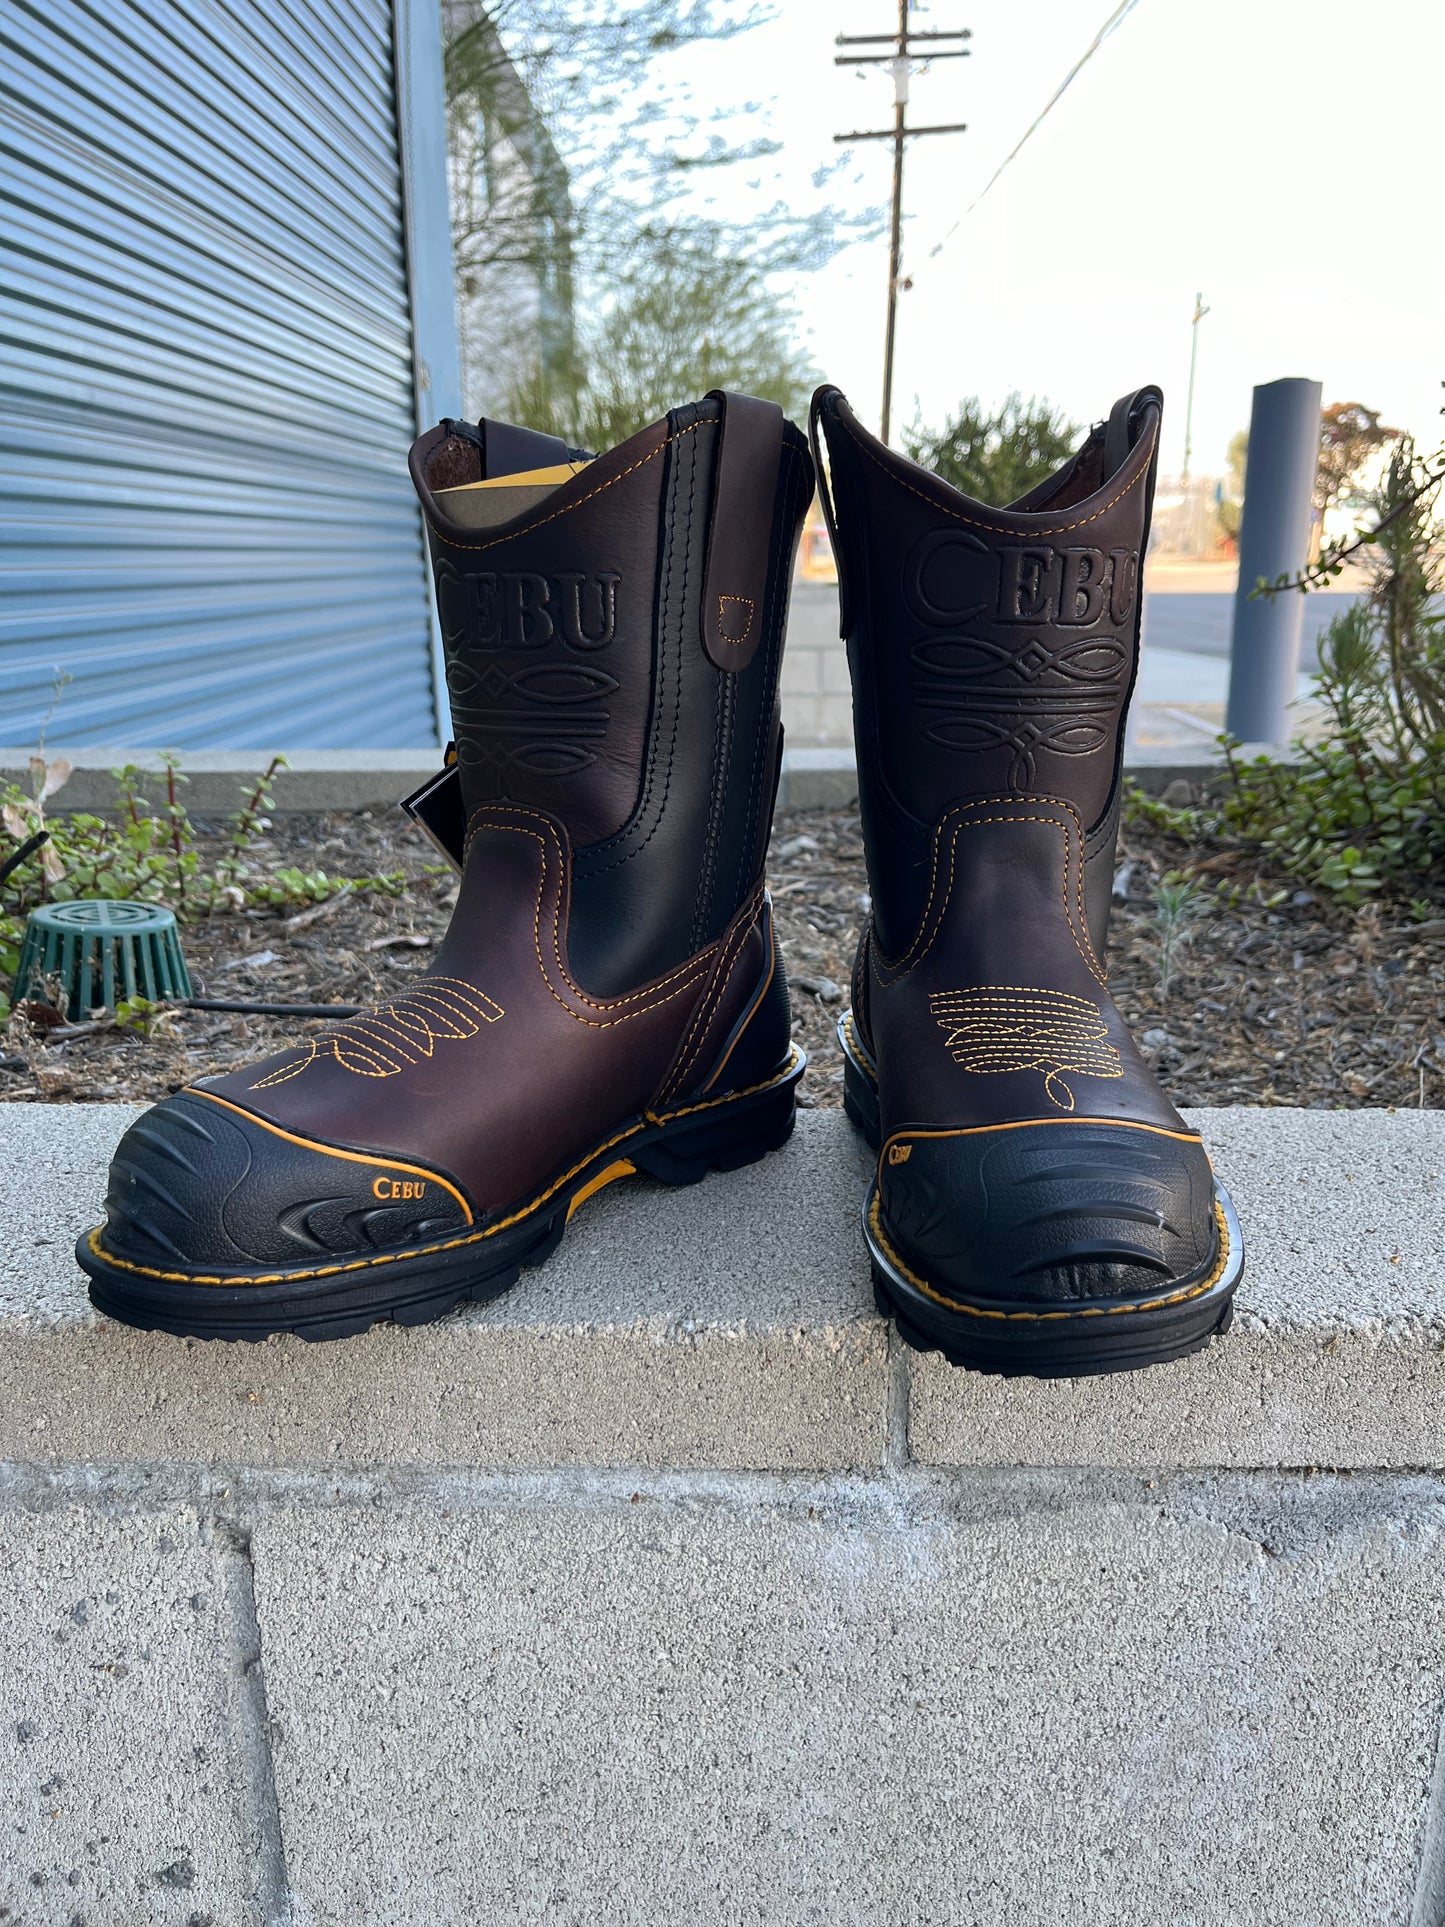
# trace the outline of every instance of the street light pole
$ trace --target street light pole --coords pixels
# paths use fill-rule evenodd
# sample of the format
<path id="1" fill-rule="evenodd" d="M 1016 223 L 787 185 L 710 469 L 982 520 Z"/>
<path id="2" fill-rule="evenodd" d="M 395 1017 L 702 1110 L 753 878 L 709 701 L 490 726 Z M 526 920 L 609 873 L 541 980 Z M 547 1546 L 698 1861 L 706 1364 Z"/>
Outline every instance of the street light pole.
<path id="1" fill-rule="evenodd" d="M 1197 293 L 1194 313 L 1192 319 L 1192 335 L 1190 369 L 1186 405 L 1184 450 L 1182 476 L 1183 483 L 1188 485 L 1192 450 L 1192 414 L 1194 402 L 1199 332 L 1199 324 L 1210 311 L 1202 302 L 1202 293 Z"/>
<path id="2" fill-rule="evenodd" d="M 892 69 L 895 97 L 892 129 L 834 135 L 835 142 L 845 144 L 867 139 L 891 139 L 894 159 L 890 228 L 888 289 L 880 437 L 886 442 L 890 435 L 897 324 L 897 301 L 902 286 L 901 267 L 903 169 L 905 140 L 918 135 L 964 132 L 966 123 L 912 128 L 905 123 L 914 48 L 919 60 L 967 57 L 970 49 L 937 44 L 971 39 L 970 29 L 909 33 L 908 14 L 912 0 L 898 0 L 898 23 L 895 35 L 837 35 L 837 46 L 878 46 L 891 40 L 894 44 L 890 51 L 838 55 L 835 65 L 881 64 Z"/>

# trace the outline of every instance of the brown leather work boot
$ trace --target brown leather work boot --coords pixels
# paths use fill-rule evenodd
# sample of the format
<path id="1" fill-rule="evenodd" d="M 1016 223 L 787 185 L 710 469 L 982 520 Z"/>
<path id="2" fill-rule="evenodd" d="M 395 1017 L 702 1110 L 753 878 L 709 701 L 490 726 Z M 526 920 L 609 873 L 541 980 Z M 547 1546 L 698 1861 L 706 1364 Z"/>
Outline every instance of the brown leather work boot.
<path id="1" fill-rule="evenodd" d="M 841 1034 L 847 1110 L 880 1154 L 864 1217 L 879 1304 L 911 1344 L 983 1370 L 1060 1377 L 1127 1369 L 1190 1353 L 1227 1326 L 1243 1260 L 1239 1226 L 1200 1140 L 1166 1099 L 1109 998 L 1102 961 L 1111 891 L 1125 719 L 1138 661 L 1141 559 L 1147 539 L 1162 401 L 1154 387 L 1124 398 L 1062 471 L 1004 510 L 975 502 L 884 446 L 862 428 L 836 388 L 815 396 L 812 425 L 826 441 L 856 722 L 863 831 L 872 899 Z"/>
<path id="2" fill-rule="evenodd" d="M 112 1166 L 105 1222 L 77 1246 L 98 1309 L 131 1324 L 201 1337 L 346 1336 L 387 1318 L 415 1324 L 501 1292 L 554 1249 L 573 1210 L 601 1186 L 639 1171 L 675 1185 L 758 1159 L 790 1136 L 802 1056 L 791 1044 L 789 1004 L 762 879 L 782 744 L 777 687 L 793 556 L 813 481 L 806 440 L 771 403 L 713 393 L 595 460 L 508 424 L 443 424 L 415 444 L 412 471 L 428 519 L 456 740 L 452 804 L 464 844 L 459 901 L 434 966 L 377 1009 L 311 1035 L 292 1050 L 167 1098 L 127 1131 Z"/>

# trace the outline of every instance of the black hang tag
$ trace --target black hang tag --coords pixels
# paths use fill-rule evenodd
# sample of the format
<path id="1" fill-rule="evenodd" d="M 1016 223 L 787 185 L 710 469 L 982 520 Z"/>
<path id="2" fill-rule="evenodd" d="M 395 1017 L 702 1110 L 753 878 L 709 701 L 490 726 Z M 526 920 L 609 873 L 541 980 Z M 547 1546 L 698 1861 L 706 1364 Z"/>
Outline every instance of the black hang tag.
<path id="1" fill-rule="evenodd" d="M 466 832 L 466 814 L 459 771 L 453 762 L 401 800 L 400 808 L 422 829 L 438 850 L 459 873 L 462 869 Z"/>

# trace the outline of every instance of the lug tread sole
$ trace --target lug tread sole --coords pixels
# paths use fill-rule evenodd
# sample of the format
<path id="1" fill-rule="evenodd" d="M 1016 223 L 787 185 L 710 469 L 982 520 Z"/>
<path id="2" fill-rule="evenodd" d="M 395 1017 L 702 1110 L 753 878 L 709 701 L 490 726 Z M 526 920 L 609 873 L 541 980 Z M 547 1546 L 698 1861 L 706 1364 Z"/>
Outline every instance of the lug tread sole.
<path id="1" fill-rule="evenodd" d="M 875 1304 L 880 1314 L 893 1322 L 902 1341 L 917 1353 L 940 1355 L 950 1366 L 1003 1377 L 1078 1378 L 1143 1369 L 1196 1354 L 1229 1330 L 1233 1317 L 1234 1296 L 1243 1273 L 1243 1245 L 1238 1223 L 1224 1187 L 1216 1184 L 1216 1198 L 1230 1238 L 1231 1249 L 1221 1279 L 1196 1298 L 1146 1311 L 1127 1311 L 1103 1304 L 1103 1316 L 1080 1317 L 1072 1329 L 983 1324 L 965 1308 L 951 1314 L 890 1274 L 867 1232 L 873 1186 L 864 1207 L 864 1237 L 869 1249 Z M 874 1151 L 880 1149 L 881 1139 L 876 1083 L 853 1033 L 851 1010 L 839 1020 L 838 1035 L 845 1062 L 844 1107 L 849 1119 Z M 991 1308 L 979 1305 L 972 1310 L 986 1318 Z"/>
<path id="2" fill-rule="evenodd" d="M 690 1107 L 618 1142 L 615 1134 L 558 1189 L 506 1232 L 506 1256 L 492 1267 L 464 1275 L 476 1253 L 470 1250 L 394 1280 L 399 1288 L 351 1305 L 341 1301 L 307 1312 L 305 1285 L 281 1286 L 261 1288 L 183 1285 L 162 1291 L 105 1261 L 105 1251 L 91 1249 L 89 1233 L 77 1242 L 76 1258 L 90 1278 L 90 1300 L 103 1315 L 129 1326 L 192 1339 L 260 1343 L 274 1335 L 292 1335 L 312 1343 L 355 1337 L 384 1322 L 409 1327 L 438 1322 L 466 1302 L 487 1304 L 517 1285 L 523 1271 L 543 1266 L 561 1242 L 574 1204 L 597 1188 L 600 1175 L 624 1159 L 634 1172 L 676 1189 L 693 1185 L 710 1173 L 741 1169 L 783 1147 L 796 1121 L 795 1092 L 807 1059 L 795 1045 L 789 1064 L 766 1087 L 706 1106 L 706 1117 Z M 255 1291 L 255 1305 L 235 1302 L 247 1289 Z M 367 1287 L 353 1286 L 349 1296 L 360 1299 Z M 326 1296 L 344 1300 L 348 1292 L 331 1289 Z M 227 1302 L 217 1304 L 218 1290 L 226 1290 Z"/>

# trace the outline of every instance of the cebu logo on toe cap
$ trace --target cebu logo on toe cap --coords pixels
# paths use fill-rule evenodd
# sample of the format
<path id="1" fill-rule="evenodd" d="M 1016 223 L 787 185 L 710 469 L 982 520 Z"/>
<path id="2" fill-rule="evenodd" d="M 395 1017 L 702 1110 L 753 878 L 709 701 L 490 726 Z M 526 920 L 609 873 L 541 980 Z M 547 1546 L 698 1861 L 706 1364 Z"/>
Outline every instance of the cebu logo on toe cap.
<path id="1" fill-rule="evenodd" d="M 1117 1079 L 1124 1075 L 1119 1053 L 1111 1043 L 1101 1007 L 1091 1000 L 1053 989 L 987 985 L 963 990 L 934 993 L 929 1000 L 931 1013 L 946 1034 L 945 1047 L 965 1070 L 981 1074 L 1037 1072 L 1043 1076 L 1046 1095 L 1061 1111 L 1073 1112 L 1076 1098 L 1066 1076 Z"/>

